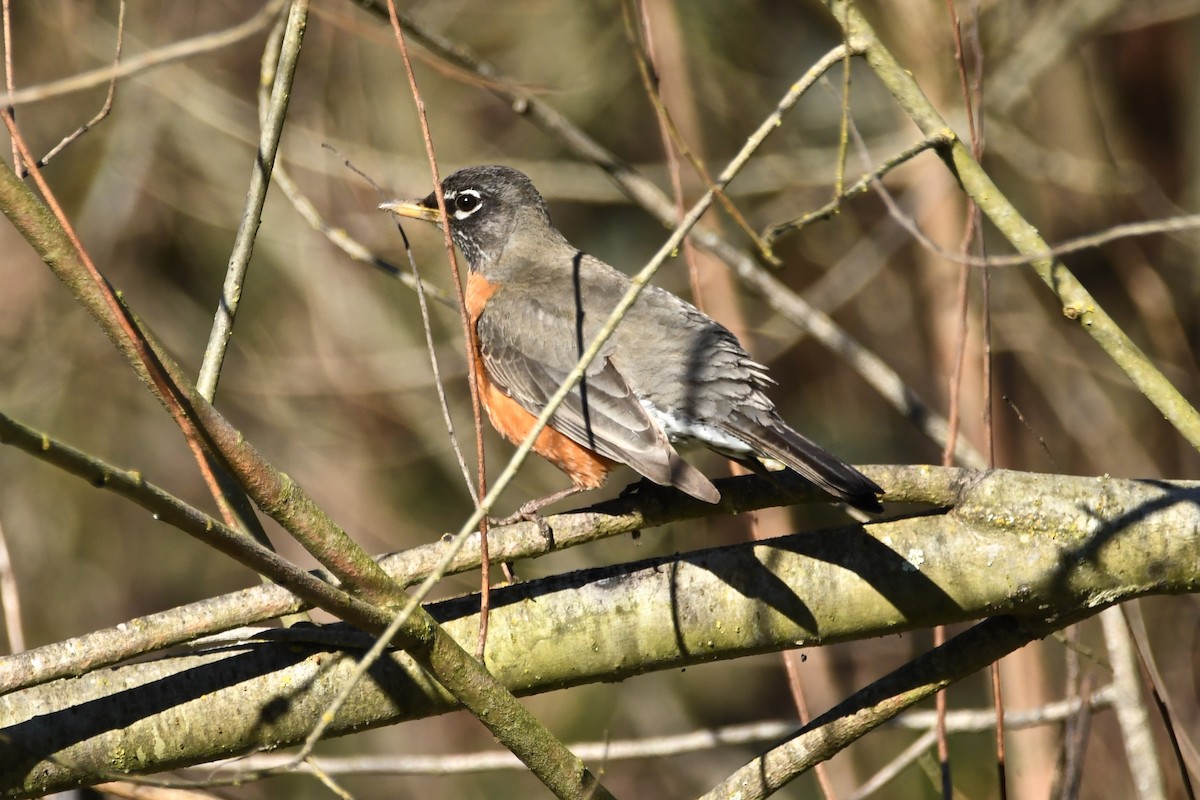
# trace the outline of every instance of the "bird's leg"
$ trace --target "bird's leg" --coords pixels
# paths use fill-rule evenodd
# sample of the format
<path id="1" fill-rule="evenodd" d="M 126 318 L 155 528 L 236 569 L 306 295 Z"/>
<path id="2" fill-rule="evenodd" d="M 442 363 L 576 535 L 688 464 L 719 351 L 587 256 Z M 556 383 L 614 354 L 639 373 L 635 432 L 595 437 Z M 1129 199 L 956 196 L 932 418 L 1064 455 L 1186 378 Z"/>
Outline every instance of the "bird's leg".
<path id="1" fill-rule="evenodd" d="M 548 540 L 552 539 L 552 532 L 548 523 L 540 512 L 542 508 L 570 496 L 587 490 L 589 487 L 574 485 L 544 497 L 528 501 L 521 506 L 515 513 L 506 518 L 492 521 L 497 525 L 506 525 L 521 521 L 527 521 L 536 522 L 541 532 Z"/>

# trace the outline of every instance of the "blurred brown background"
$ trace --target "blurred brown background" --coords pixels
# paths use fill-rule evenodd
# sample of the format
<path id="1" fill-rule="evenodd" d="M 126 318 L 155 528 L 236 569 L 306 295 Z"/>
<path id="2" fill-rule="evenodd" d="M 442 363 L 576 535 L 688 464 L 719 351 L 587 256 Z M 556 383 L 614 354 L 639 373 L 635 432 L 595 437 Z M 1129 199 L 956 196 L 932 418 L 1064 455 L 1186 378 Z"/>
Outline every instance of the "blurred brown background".
<path id="1" fill-rule="evenodd" d="M 402 549 L 459 527 L 470 505 L 440 418 L 414 293 L 333 247 L 271 189 L 217 404 L 274 463 L 294 477 L 372 553 Z M 1051 243 L 1127 221 L 1165 217 L 1200 208 L 1200 3 L 980 3 L 988 172 Z M 257 135 L 255 94 L 266 28 L 238 43 L 121 80 L 112 114 L 44 170 L 101 270 L 182 364 L 198 369 L 246 191 Z M 21 592 L 30 647 L 252 583 L 256 577 L 131 506 L 11 449 L 0 449 L 0 517 Z M 1027 267 L 992 272 L 996 464 L 1035 471 L 1194 479 L 1200 458 L 1072 322 Z M 12 228 L 0 226 L 0 410 L 211 508 L 193 461 L 173 423 Z M 422 196 L 432 188 L 411 97 L 387 23 L 348 2 L 314 2 L 280 157 L 324 217 L 397 264 L 404 261 L 399 238 L 369 185 L 344 168 L 329 144 L 397 196 Z M 915 244 L 872 194 L 851 201 L 835 219 L 780 241 L 781 275 L 889 364 L 942 415 L 958 336 L 955 290 L 960 267 Z M 427 24 L 469 45 L 669 191 L 660 136 L 616 4 L 523 0 L 507 3 L 423 2 L 408 9 Z M 840 40 L 819 3 L 648 3 L 663 92 L 685 136 L 716 172 L 809 65 Z M 556 223 L 578 247 L 633 272 L 667 236 L 605 177 L 488 93 L 479 81 L 413 47 L 443 175 L 469 163 L 505 163 L 527 171 L 549 200 Z M 774 315 L 715 263 L 701 262 L 706 306 L 772 368 L 783 415 L 820 442 L 854 462 L 938 463 L 941 453 L 835 356 Z M 532 698 L 530 707 L 567 741 L 657 735 L 794 714 L 779 656 L 766 656 Z M 1200 285 L 1195 234 L 1128 239 L 1066 258 L 1071 268 L 1188 398 L 1196 398 Z M 729 192 L 756 229 L 802 214 L 832 196 L 840 100 L 820 85 L 801 101 Z M 39 86 L 111 62 L 117 3 L 15 2 L 13 56 L 17 89 Z M 866 9 L 881 35 L 964 137 L 967 130 L 943 3 L 869 3 Z M 814 650 L 800 669 L 815 713 L 928 646 L 926 634 Z M 688 797 L 706 789 L 758 750 L 730 748 L 691 757 L 609 765 L 605 782 L 622 797 Z M 746 538 L 745 519 L 680 525 L 519 565 L 526 577 Z M 958 250 L 964 226 L 964 200 L 941 161 L 927 153 L 886 179 L 899 204 L 945 249 Z M 130 4 L 124 59 L 248 19 L 261 2 Z M 1146 602 L 1157 652 L 1188 730 L 1197 735 L 1197 600 L 1188 596 Z M 492 746 L 483 727 L 456 715 L 327 743 L 324 752 L 457 753 Z M 522 797 L 543 791 L 525 774 L 345 780 L 358 797 Z M 918 138 L 864 65 L 854 65 L 851 110 L 877 162 Z M 20 105 L 16 117 L 33 149 L 43 153 L 101 108 L 105 85 Z M 1050 640 L 1006 672 L 1013 709 L 1063 696 L 1063 645 Z M 473 453 L 458 315 L 434 304 L 432 324 L 464 452 Z M 1110 713 L 1096 719 L 1082 797 L 1120 797 L 1132 790 Z M 1043 796 L 1052 776 L 1058 733 L 1013 733 L 1010 772 L 1017 796 Z M 872 735 L 830 765 L 843 797 L 915 736 L 890 729 Z M 982 451 L 979 276 L 974 276 L 962 401 L 963 436 Z M 952 739 L 956 784 L 970 798 L 996 796 L 988 733 Z M 500 510 L 566 485 L 553 466 L 528 463 Z M 408 227 L 425 278 L 450 287 L 438 231 Z M 228 791 L 237 797 L 323 796 L 315 782 L 298 778 Z M 839 518 L 835 511 L 801 509 L 763 519 L 778 532 Z M 935 796 L 933 784 L 914 768 L 880 796 Z M 952 707 L 985 706 L 988 690 L 982 676 L 951 690 Z M 679 258 L 663 268 L 657 282 L 687 295 L 686 267 Z M 490 463 L 498 469 L 512 449 L 488 432 Z M 446 581 L 442 595 L 475 588 L 473 575 Z M 711 212 L 707 222 L 745 244 L 729 220 Z M 816 786 L 806 778 L 779 795 L 808 798 Z M 700 458 L 711 475 L 728 469 L 717 457 Z M 846 171 L 855 178 L 864 166 L 852 150 Z M 619 473 L 606 492 L 615 494 L 633 474 Z M 283 553 L 310 564 L 283 536 Z M 1095 625 L 1084 625 L 1083 642 L 1096 645 Z M 685 169 L 689 198 L 702 185 Z M 1102 663 L 1084 665 L 1106 681 Z M 989 252 L 1008 252 L 990 235 Z"/>

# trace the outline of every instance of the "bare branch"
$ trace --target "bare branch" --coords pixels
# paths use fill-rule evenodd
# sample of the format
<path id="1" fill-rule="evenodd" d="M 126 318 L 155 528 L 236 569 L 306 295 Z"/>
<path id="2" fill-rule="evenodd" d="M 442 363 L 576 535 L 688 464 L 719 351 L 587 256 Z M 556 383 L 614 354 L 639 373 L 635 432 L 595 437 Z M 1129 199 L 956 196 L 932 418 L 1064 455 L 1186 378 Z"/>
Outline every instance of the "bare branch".
<path id="1" fill-rule="evenodd" d="M 255 15 L 244 22 L 224 30 L 205 34 L 127 59 L 117 67 L 107 66 L 55 81 L 14 91 L 9 102 L 11 106 L 19 106 L 91 88 L 148 70 L 190 58 L 197 55 L 221 49 L 240 42 L 266 29 L 275 19 L 287 0 L 270 0 Z"/>
<path id="2" fill-rule="evenodd" d="M 219 302 L 197 382 L 198 393 L 211 403 L 214 399 L 227 345 L 232 335 L 233 326 L 262 214 L 282 131 L 305 30 L 307 26 L 308 0 L 292 0 L 278 56 L 269 52 L 264 55 L 264 71 L 273 78 L 269 104 L 261 130 L 261 137 L 252 167 L 247 197 L 233 245 Z"/>
<path id="3" fill-rule="evenodd" d="M 39 160 L 38 166 L 43 167 L 54 157 L 68 146 L 106 118 L 111 111 L 115 97 L 117 79 L 115 71 L 119 66 L 124 39 L 126 4 L 125 0 L 120 0 L 117 27 L 117 37 L 113 62 L 114 74 L 109 83 L 106 98 L 99 112 L 91 119 L 66 137 Z"/>
<path id="4" fill-rule="evenodd" d="M 877 635 L 1002 614 L 910 666 L 813 724 L 814 735 L 839 748 L 924 695 L 988 663 L 1002 653 L 1116 602 L 1146 593 L 1199 591 L 1200 579 L 1193 568 L 1200 550 L 1200 486 L 996 472 L 959 485 L 960 500 L 952 513 L 789 536 L 756 545 L 737 545 L 571 574 L 496 589 L 488 662 L 495 677 L 520 694 L 774 650 Z M 72 681 L 70 693 L 54 683 L 0 696 L 0 724 L 18 753 L 40 754 L 39 760 L 0 758 L 0 783 L 19 775 L 46 790 L 104 767 L 113 752 L 148 754 L 126 768 L 152 771 L 302 738 L 360 661 L 356 653 L 342 654 L 319 643 L 306 648 L 303 628 L 263 632 L 276 644 L 218 645 L 215 650 L 97 671 Z M 440 713 L 456 706 L 404 653 L 386 656 L 334 721 L 331 733 Z M 463 597 L 430 607 L 457 641 L 472 641 L 477 629 L 478 597 Z M 169 724 L 161 717 L 190 713 L 186 699 L 203 697 L 205 720 L 220 721 L 219 730 Z M 776 780 L 811 762 L 799 757 L 804 739 L 790 743 Z M 76 706 L 98 714 L 103 728 L 70 736 L 63 725 L 93 726 Z M 166 741 L 160 751 L 136 746 L 142 736 L 171 736 L 173 730 L 187 742 Z M 281 712 L 265 723 L 260 708 L 272 698 Z M 132 690 L 150 680 L 159 688 L 152 694 Z M 183 693 L 163 711 L 162 693 Z M 170 753 L 169 762 L 154 758 L 152 752 Z M 295 687 L 281 698 L 280 687 Z"/>
<path id="5" fill-rule="evenodd" d="M 631 739 L 570 743 L 571 750 L 587 760 L 610 762 L 679 756 L 718 749 L 776 741 L 795 732 L 800 725 L 799 720 L 772 720 L 700 730 L 680 734 Z M 371 755 L 318 757 L 300 766 L 295 772 L 306 773 L 314 763 L 330 775 L 439 775 L 524 769 L 524 765 L 507 751 L 488 750 L 448 755 Z M 1048 704 L 1042 708 L 1013 712 L 1009 716 L 1009 729 L 1018 730 L 1059 723 L 1085 705 L 1081 699 Z M 206 774 L 221 776 L 246 770 L 271 770 L 290 761 L 290 755 L 264 753 L 204 767 Z M 953 711 L 947 717 L 947 729 L 952 733 L 988 731 L 995 726 L 995 715 L 991 709 Z M 894 719 L 889 726 L 907 730 L 928 731 L 933 721 L 927 712 L 909 712 Z M 1113 692 L 1107 687 L 1091 694 L 1086 703 L 1094 710 L 1104 710 L 1111 706 Z M 866 797 L 861 789 L 854 797 Z"/>
<path id="6" fill-rule="evenodd" d="M 1036 257 L 1032 267 L 1061 302 L 1064 315 L 1079 322 L 1138 388 L 1194 447 L 1200 448 L 1200 414 L 1181 394 L 1103 309 L 1098 302 L 1060 261 L 1037 255 L 1051 250 L 1037 231 L 1008 200 L 960 141 L 954 140 L 945 156 L 964 188 L 1003 235 L 1024 255 Z M 859 42 L 866 60 L 908 115 L 927 136 L 947 130 L 947 123 L 929 102 L 912 77 L 891 55 L 852 3 L 835 0 L 830 11 L 839 22 L 846 22 L 851 40 Z"/>

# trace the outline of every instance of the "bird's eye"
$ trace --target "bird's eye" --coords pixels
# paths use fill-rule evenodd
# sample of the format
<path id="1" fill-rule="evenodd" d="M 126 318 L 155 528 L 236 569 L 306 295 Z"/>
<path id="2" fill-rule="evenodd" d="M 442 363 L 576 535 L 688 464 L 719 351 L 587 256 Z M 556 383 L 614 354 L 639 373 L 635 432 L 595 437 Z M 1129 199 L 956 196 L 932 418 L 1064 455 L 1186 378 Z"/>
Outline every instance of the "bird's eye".
<path id="1" fill-rule="evenodd" d="M 460 220 L 464 219 L 470 216 L 478 210 L 482 204 L 480 194 L 474 190 L 465 190 L 456 193 L 452 200 L 453 212 L 455 217 Z"/>

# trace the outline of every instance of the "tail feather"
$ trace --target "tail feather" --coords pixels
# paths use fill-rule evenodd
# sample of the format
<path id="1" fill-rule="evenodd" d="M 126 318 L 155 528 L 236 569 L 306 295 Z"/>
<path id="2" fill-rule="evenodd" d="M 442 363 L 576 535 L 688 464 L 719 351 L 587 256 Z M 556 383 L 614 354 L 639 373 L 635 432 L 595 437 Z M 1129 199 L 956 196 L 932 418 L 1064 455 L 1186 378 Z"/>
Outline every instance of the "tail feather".
<path id="1" fill-rule="evenodd" d="M 865 475 L 789 427 L 781 420 L 772 420 L 772 424 L 755 424 L 748 419 L 734 418 L 726 427 L 730 433 L 745 441 L 763 454 L 784 464 L 826 492 L 861 510 L 874 513 L 883 511 L 877 496 L 883 494 L 883 489 Z"/>
<path id="2" fill-rule="evenodd" d="M 720 501 L 721 497 L 720 492 L 710 480 L 701 472 L 681 457 L 675 454 L 670 463 L 670 475 L 666 482 L 683 492 L 699 500 L 714 504 Z"/>
<path id="3" fill-rule="evenodd" d="M 715 504 L 721 500 L 720 492 L 710 480 L 699 470 L 681 457 L 670 443 L 665 433 L 655 425 L 652 432 L 657 436 L 653 446 L 639 449 L 627 448 L 620 453 L 620 460 L 648 479 L 660 485 L 671 486 L 699 500 Z"/>

